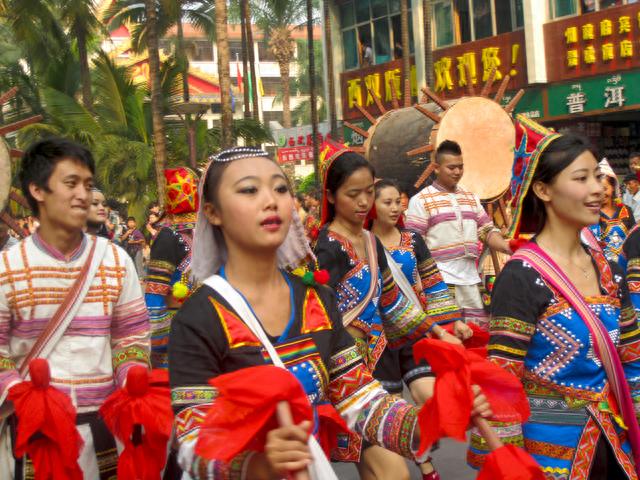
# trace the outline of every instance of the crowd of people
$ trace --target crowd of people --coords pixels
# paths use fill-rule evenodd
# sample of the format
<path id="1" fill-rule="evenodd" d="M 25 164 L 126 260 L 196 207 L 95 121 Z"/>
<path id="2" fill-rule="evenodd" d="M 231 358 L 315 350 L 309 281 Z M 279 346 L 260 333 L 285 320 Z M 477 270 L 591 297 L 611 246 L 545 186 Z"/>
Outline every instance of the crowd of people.
<path id="1" fill-rule="evenodd" d="M 640 230 L 634 227 L 639 194 L 640 154 L 631 160 L 624 193 L 606 160 L 598 162 L 589 144 L 579 136 L 555 133 L 522 116 L 517 117 L 513 176 L 508 194 L 513 220 L 507 229 L 497 229 L 476 195 L 461 186 L 465 156 L 456 141 L 442 141 L 434 153 L 434 181 L 410 198 L 393 178 L 377 178 L 374 167 L 363 157 L 335 141 L 322 145 L 320 166 L 321 188 L 296 195 L 281 168 L 260 148 L 238 147 L 213 154 L 201 175 L 183 167 L 165 170 L 165 200 L 149 206 L 143 230 L 132 216 L 121 226 L 103 193 L 95 187 L 93 157 L 85 147 L 63 139 L 48 139 L 32 145 L 24 154 L 19 174 L 22 190 L 34 214 L 29 235 L 18 243 L 0 229 L 0 401 L 9 427 L 0 430 L 0 477 L 22 479 L 34 473 L 30 456 L 14 457 L 10 444 L 22 420 L 11 412 L 13 388 L 25 381 L 31 359 L 47 358 L 51 385 L 68 396 L 77 412 L 77 429 L 84 442 L 77 461 L 85 479 L 115 478 L 118 460 L 117 442 L 97 411 L 126 382 L 130 370 L 139 366 L 167 371 L 175 417 L 163 478 L 272 480 L 308 468 L 315 479 L 336 479 L 329 461 L 355 462 L 361 479 L 409 478 L 406 459 L 416 463 L 427 480 L 440 478 L 429 451 L 418 456 L 421 432 L 417 411 L 433 397 L 436 380 L 429 363 L 415 359 L 412 346 L 425 337 L 460 346 L 479 332 L 488 335 L 487 357 L 521 380 L 532 414 L 525 422 L 495 418 L 485 395 L 474 386 L 472 416 L 486 417 L 504 443 L 524 446 L 548 479 L 637 479 L 640 468 L 640 432 L 635 412 L 640 412 Z M 207 457 L 200 445 L 216 434 L 203 426 L 216 411 L 217 391 L 210 380 L 265 363 L 284 368 L 298 380 L 314 413 L 314 421 L 272 427 L 263 443 L 228 459 Z M 499 252 L 506 261 L 487 295 L 480 260 L 483 249 Z M 333 414 L 343 419 L 346 430 L 335 434 L 332 450 L 325 455 L 318 445 L 326 427 L 322 419 Z M 490 448 L 478 430 L 472 428 L 467 460 L 472 467 L 480 468 Z"/>

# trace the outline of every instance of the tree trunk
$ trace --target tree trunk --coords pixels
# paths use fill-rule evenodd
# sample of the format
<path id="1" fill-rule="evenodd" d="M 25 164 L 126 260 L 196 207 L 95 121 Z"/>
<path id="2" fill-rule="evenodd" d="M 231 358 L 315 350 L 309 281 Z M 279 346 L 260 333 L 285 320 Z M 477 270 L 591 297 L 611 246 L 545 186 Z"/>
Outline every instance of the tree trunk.
<path id="1" fill-rule="evenodd" d="M 430 88 L 434 88 L 433 47 L 431 21 L 431 0 L 423 0 L 423 6 L 425 41 L 424 45 L 425 51 L 425 78 L 427 83 Z"/>
<path id="2" fill-rule="evenodd" d="M 88 59 L 86 31 L 83 25 L 76 25 L 75 31 L 77 40 L 80 69 L 80 76 L 82 88 L 82 93 L 83 105 L 87 110 L 92 111 L 93 107 L 93 103 L 91 87 L 91 80 L 90 69 Z"/>
<path id="3" fill-rule="evenodd" d="M 188 81 L 189 61 L 184 48 L 184 36 L 182 20 L 182 0 L 176 0 L 177 18 L 176 20 L 177 24 L 177 42 L 178 56 L 181 69 L 183 93 L 183 101 L 186 103 L 190 101 L 189 85 Z"/>
<path id="4" fill-rule="evenodd" d="M 229 67 L 229 50 L 227 34 L 227 7 L 226 0 L 215 0 L 215 18 L 216 40 L 218 52 L 218 69 L 220 85 L 221 101 L 222 106 L 221 111 L 221 144 L 222 148 L 228 148 L 232 146 L 233 142 L 232 137 L 233 115 L 231 100 L 231 87 Z"/>
<path id="5" fill-rule="evenodd" d="M 156 0 L 145 0 L 145 4 L 147 19 L 147 38 L 149 61 L 149 78 L 151 94 L 151 105 L 154 147 L 155 164 L 158 198 L 159 202 L 164 200 L 164 171 L 167 163 L 166 142 L 164 130 L 164 123 L 162 107 L 162 96 L 160 76 L 160 66 L 158 42 Z"/>
<path id="6" fill-rule="evenodd" d="M 309 84 L 311 124 L 312 130 L 313 160 L 316 184 L 320 185 L 318 158 L 319 157 L 318 130 L 317 98 L 315 80 L 315 57 L 313 31 L 313 9 L 312 0 L 306 0 L 307 16 L 308 61 L 309 63 Z"/>
<path id="7" fill-rule="evenodd" d="M 331 22 L 329 4 L 329 0 L 323 0 L 323 10 L 325 37 L 325 52 L 327 60 L 327 73 L 328 103 L 327 107 L 329 112 L 331 135 L 332 138 L 337 139 L 338 136 L 336 105 L 336 94 L 334 80 L 334 72 L 332 44 L 331 29 Z"/>
<path id="8" fill-rule="evenodd" d="M 244 106 L 244 118 L 251 118 L 251 99 L 249 96 L 249 90 L 247 87 L 247 82 L 249 78 L 248 69 L 248 56 L 247 33 L 247 20 L 244 9 L 241 5 L 240 17 L 241 29 L 242 55 L 243 72 L 243 83 L 242 87 Z"/>
<path id="9" fill-rule="evenodd" d="M 401 14 L 401 27 L 402 49 L 403 71 L 403 78 L 402 89 L 408 79 L 410 82 L 410 52 L 409 29 L 408 4 L 406 3 L 410 0 L 400 0 Z"/>
<path id="10" fill-rule="evenodd" d="M 255 66 L 255 60 L 254 43 L 252 29 L 252 20 L 250 12 L 249 0 L 241 0 L 242 13 L 246 20 L 246 29 L 248 52 L 249 69 L 250 73 L 251 83 L 253 90 L 252 103 L 252 107 L 254 119 L 259 121 L 260 117 L 259 103 L 260 99 Z"/>
<path id="11" fill-rule="evenodd" d="M 280 71 L 281 79 L 281 83 L 283 91 L 283 97 L 282 101 L 283 107 L 283 124 L 284 128 L 290 128 L 292 124 L 291 116 L 290 101 L 290 62 L 278 62 Z"/>

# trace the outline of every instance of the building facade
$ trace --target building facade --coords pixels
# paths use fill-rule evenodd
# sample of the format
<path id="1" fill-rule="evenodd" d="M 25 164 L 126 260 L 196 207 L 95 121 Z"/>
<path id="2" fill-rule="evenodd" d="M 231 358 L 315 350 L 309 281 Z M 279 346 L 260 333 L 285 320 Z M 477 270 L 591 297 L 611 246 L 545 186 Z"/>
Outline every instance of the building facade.
<path id="1" fill-rule="evenodd" d="M 463 97 L 470 82 L 477 90 L 485 84 L 492 69 L 496 68 L 494 92 L 505 75 L 511 76 L 503 102 L 508 102 L 520 88 L 526 92 L 515 110 L 559 130 L 570 128 L 586 134 L 617 171 L 623 172 L 629 152 L 640 149 L 640 16 L 640 3 L 636 0 L 407 0 L 410 8 L 409 23 L 412 59 L 411 90 L 414 101 L 418 99 L 419 87 L 426 84 L 425 54 L 426 47 L 424 6 L 429 2 L 430 18 L 428 23 L 433 50 L 432 89 L 446 99 Z M 357 106 L 364 108 L 375 115 L 379 114 L 374 95 L 389 108 L 394 90 L 399 91 L 402 65 L 400 45 L 399 0 L 329 0 L 331 37 L 334 47 L 334 82 L 340 99 L 338 117 L 366 129 L 370 124 Z M 345 127 L 345 139 L 354 145 L 364 140 L 357 132 Z"/>

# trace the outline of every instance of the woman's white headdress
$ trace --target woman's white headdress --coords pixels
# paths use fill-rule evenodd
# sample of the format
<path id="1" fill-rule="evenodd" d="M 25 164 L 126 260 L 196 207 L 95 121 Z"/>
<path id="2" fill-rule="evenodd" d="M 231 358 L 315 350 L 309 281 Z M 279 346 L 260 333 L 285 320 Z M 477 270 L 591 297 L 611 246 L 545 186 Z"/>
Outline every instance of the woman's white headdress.
<path id="1" fill-rule="evenodd" d="M 193 240 L 191 267 L 194 280 L 200 282 L 217 273 L 227 260 L 227 251 L 224 239 L 220 229 L 210 224 L 203 211 L 205 201 L 203 194 L 210 167 L 214 163 L 225 163 L 244 158 L 259 157 L 270 158 L 268 153 L 258 148 L 246 147 L 236 147 L 221 152 L 216 155 L 210 156 L 198 189 L 199 199 L 199 209 Z M 293 216 L 288 234 L 277 252 L 279 267 L 294 269 L 306 262 L 313 261 L 315 258 L 307 240 L 303 225 L 293 205 Z"/>

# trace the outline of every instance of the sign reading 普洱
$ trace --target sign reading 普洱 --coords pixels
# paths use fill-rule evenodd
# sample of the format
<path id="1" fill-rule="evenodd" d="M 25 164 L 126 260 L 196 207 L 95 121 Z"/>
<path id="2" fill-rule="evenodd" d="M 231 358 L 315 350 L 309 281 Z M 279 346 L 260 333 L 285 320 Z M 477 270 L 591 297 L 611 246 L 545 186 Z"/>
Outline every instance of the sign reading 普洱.
<path id="1" fill-rule="evenodd" d="M 402 78 L 402 60 L 396 60 L 386 63 L 351 71 L 340 73 L 343 105 L 343 117 L 346 121 L 364 117 L 355 105 L 359 105 L 375 116 L 381 115 L 375 103 L 374 96 L 378 98 L 387 109 L 392 109 L 393 84 L 401 105 L 403 93 Z M 410 75 L 411 95 L 415 101 L 418 92 L 414 59 L 412 58 Z"/>
<path id="2" fill-rule="evenodd" d="M 626 70 L 640 67 L 640 2 L 629 5 L 604 9 L 599 11 L 549 23 L 544 26 L 548 81 L 552 82 Z"/>
<path id="3" fill-rule="evenodd" d="M 563 84 L 550 86 L 547 88 L 548 96 L 549 117 L 557 117 L 571 115 L 577 115 L 585 113 L 604 113 L 615 110 L 637 107 L 640 103 L 640 71 L 632 71 L 578 80 Z"/>
<path id="4" fill-rule="evenodd" d="M 521 30 L 451 47 L 434 50 L 434 77 L 435 83 L 432 87 L 437 92 L 442 93 L 448 98 L 456 98 L 465 95 L 467 86 L 470 81 L 477 91 L 486 83 L 492 69 L 496 68 L 495 89 L 504 76 L 510 75 L 511 79 L 509 85 L 509 89 L 517 89 L 526 86 L 527 82 L 524 30 Z M 469 73 L 467 74 L 467 64 Z"/>

